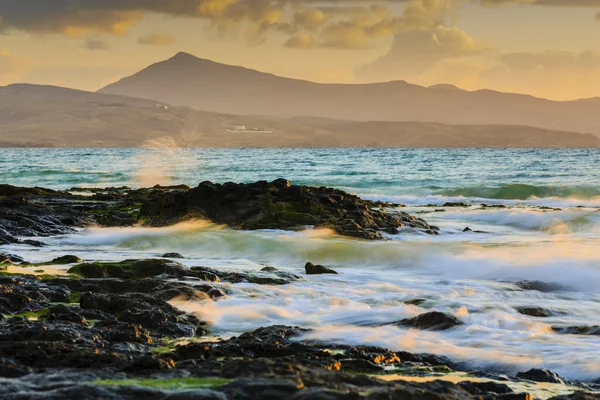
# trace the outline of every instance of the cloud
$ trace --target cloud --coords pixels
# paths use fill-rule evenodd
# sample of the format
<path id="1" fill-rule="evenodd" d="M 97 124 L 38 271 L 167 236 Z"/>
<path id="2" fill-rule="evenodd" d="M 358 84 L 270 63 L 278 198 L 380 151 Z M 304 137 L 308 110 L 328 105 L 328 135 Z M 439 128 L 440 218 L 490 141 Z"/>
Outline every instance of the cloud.
<path id="1" fill-rule="evenodd" d="M 418 54 L 396 46 L 394 56 L 389 55 L 356 72 L 359 81 L 373 81 L 403 79 L 425 86 L 442 83 L 450 83 L 469 90 L 488 89 L 510 92 L 531 94 L 535 96 L 557 100 L 568 100 L 586 97 L 596 97 L 600 92 L 600 53 L 593 52 L 545 51 L 534 53 L 509 53 L 503 54 L 488 50 L 477 52 L 461 51 L 446 53 L 438 51 L 434 53 Z M 429 48 L 425 39 L 421 44 L 422 48 Z M 419 47 L 415 41 L 414 50 Z"/>
<path id="2" fill-rule="evenodd" d="M 291 48 L 302 49 L 306 49 L 313 48 L 317 45 L 315 40 L 312 36 L 308 35 L 300 35 L 298 36 L 294 36 L 290 38 L 284 43 L 284 47 Z"/>
<path id="3" fill-rule="evenodd" d="M 314 39 L 311 46 L 330 47 L 349 49 L 369 47 L 373 41 L 412 29 L 425 29 L 445 23 L 452 9 L 471 0 L 223 0 L 53 0 L 1 0 L 0 5 L 0 16 L 3 20 L 0 31 L 20 30 L 36 34 L 61 34 L 71 36 L 82 36 L 97 33 L 123 35 L 134 25 L 138 23 L 148 14 L 158 14 L 170 16 L 183 16 L 208 21 L 215 31 L 221 34 L 241 33 L 255 43 L 264 41 L 270 32 L 287 35 L 286 45 L 290 47 L 309 46 L 308 35 Z M 396 7 L 398 3 L 406 4 L 403 8 Z"/>
<path id="4" fill-rule="evenodd" d="M 417 77 L 437 63 L 445 59 L 464 57 L 482 54 L 488 50 L 487 46 L 471 37 L 465 32 L 455 27 L 448 27 L 441 26 L 426 30 L 410 31 L 396 35 L 390 51 L 369 65 L 356 71 L 358 78 L 362 81 L 408 79 Z"/>
<path id="5" fill-rule="evenodd" d="M 89 38 L 91 39 L 87 39 L 83 44 L 83 47 L 87 48 L 89 50 L 109 50 L 111 45 L 107 42 L 101 39 L 93 38 Z"/>
<path id="6" fill-rule="evenodd" d="M 168 34 L 162 33 L 153 33 L 139 38 L 138 41 L 139 44 L 148 45 L 153 45 L 160 46 L 171 45 L 175 43 L 174 37 Z"/>
<path id="7" fill-rule="evenodd" d="M 524 4 L 544 6 L 567 7 L 600 7 L 600 0 L 481 0 L 481 4 L 484 6 L 495 6 L 507 4 Z"/>
<path id="8" fill-rule="evenodd" d="M 489 7 L 500 6 L 510 4 L 518 4 L 540 6 L 565 7 L 577 7 L 600 8 L 600 0 L 480 0 L 480 4 L 485 7 Z M 598 13 L 595 18 L 597 21 L 600 20 L 600 13 Z"/>

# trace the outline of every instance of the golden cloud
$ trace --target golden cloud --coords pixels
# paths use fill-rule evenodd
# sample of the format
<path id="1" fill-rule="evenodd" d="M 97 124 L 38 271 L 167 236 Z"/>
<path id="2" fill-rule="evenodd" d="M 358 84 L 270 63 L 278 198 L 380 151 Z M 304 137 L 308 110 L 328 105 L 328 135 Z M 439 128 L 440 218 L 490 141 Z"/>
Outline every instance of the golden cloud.
<path id="1" fill-rule="evenodd" d="M 163 33 L 153 33 L 139 38 L 138 41 L 139 44 L 160 46 L 171 45 L 175 43 L 175 38 L 169 34 Z"/>

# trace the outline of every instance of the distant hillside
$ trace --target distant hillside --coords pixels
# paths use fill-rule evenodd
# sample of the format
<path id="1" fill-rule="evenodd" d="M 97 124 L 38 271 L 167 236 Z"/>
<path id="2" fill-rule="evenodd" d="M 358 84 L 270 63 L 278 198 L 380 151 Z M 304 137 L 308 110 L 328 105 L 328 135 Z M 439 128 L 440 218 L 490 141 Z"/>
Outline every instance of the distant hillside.
<path id="1" fill-rule="evenodd" d="M 542 148 L 581 147 L 600 147 L 600 139 L 592 134 L 584 134 L 547 130 L 539 128 L 523 126 L 491 125 L 450 125 L 435 123 L 375 121 L 364 122 L 350 121 L 342 121 L 310 117 L 295 117 L 287 121 L 342 135 L 349 141 L 357 141 L 366 140 L 365 135 L 372 133 L 371 144 L 374 147 L 436 147 L 450 148 L 471 147 Z"/>
<path id="2" fill-rule="evenodd" d="M 169 137 L 173 145 L 213 147 L 600 147 L 600 140 L 592 135 L 544 130 L 520 126 L 455 126 L 431 123 L 409 122 L 354 122 L 311 117 L 299 117 L 280 119 L 269 119 L 193 110 L 185 107 L 175 107 L 154 101 L 47 86 L 25 85 L 0 86 L 0 147 L 138 147 L 156 139 Z"/>
<path id="3" fill-rule="evenodd" d="M 360 85 L 344 84 L 321 84 L 281 77 L 239 67 L 220 64 L 184 53 L 180 53 L 171 59 L 152 65 L 136 74 L 103 88 L 100 92 L 152 99 L 180 106 L 186 106 L 201 110 L 235 114 L 291 117 L 301 115 L 360 121 L 414 121 L 466 125 L 522 125 L 555 130 L 573 131 L 600 135 L 600 99 L 593 99 L 564 102 L 556 102 L 524 95 L 502 93 L 488 90 L 469 92 L 450 85 L 437 85 L 427 88 L 400 81 Z"/>

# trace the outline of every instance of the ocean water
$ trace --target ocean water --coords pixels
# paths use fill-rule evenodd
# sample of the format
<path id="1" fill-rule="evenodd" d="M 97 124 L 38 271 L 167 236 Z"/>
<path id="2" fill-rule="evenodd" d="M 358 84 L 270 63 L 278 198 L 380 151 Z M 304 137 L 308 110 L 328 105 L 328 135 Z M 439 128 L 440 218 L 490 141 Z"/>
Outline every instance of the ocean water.
<path id="1" fill-rule="evenodd" d="M 313 329 L 306 337 L 352 344 L 374 344 L 398 350 L 442 354 L 472 366 L 512 373 L 534 367 L 546 367 L 572 379 L 600 379 L 600 336 L 558 335 L 551 326 L 600 325 L 600 152 L 596 149 L 545 150 L 451 149 L 183 149 L 173 145 L 146 149 L 1 149 L 0 183 L 66 189 L 74 187 L 141 186 L 184 183 L 193 186 L 204 180 L 245 182 L 286 178 L 297 184 L 334 186 L 370 199 L 382 199 L 404 204 L 407 210 L 442 228 L 439 237 L 407 230 L 380 243 L 339 237 L 318 229 L 301 232 L 264 231 L 252 232 L 235 231 L 201 221 L 156 229 L 137 227 L 117 229 L 88 228 L 72 235 L 42 239 L 50 245 L 39 250 L 15 245 L 6 248 L 32 261 L 47 261 L 58 255 L 75 254 L 90 260 L 114 260 L 154 256 L 174 251 L 184 254 L 188 265 L 203 265 L 223 269 L 259 270 L 266 264 L 302 275 L 305 262 L 323 263 L 339 271 L 339 275 L 306 277 L 304 281 L 280 287 L 221 283 L 233 293 L 223 300 L 175 304 L 210 321 L 216 334 L 227 336 L 274 324 L 297 325 Z M 422 332 L 391 326 L 372 327 L 433 310 L 455 313 L 465 325 L 443 332 Z M 514 283 L 523 279 L 560 283 L 568 289 L 549 293 L 518 290 Z M 519 314 L 516 307 L 539 306 L 553 311 L 550 318 L 536 318 Z M 406 305 L 405 300 L 426 299 L 420 306 Z M 467 203 L 466 207 L 445 207 L 448 201 Z M 480 205 L 504 204 L 507 208 L 487 208 Z M 462 232 L 466 227 L 486 233 Z"/>

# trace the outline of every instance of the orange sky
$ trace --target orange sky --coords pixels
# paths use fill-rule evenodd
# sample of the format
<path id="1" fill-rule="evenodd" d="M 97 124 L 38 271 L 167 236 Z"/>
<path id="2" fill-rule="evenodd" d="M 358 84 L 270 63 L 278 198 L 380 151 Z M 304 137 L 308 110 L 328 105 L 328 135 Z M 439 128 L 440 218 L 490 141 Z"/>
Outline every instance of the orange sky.
<path id="1" fill-rule="evenodd" d="M 157 61 L 167 58 L 181 50 L 205 58 L 287 76 L 324 82 L 368 82 L 401 79 L 423 85 L 450 83 L 468 89 L 486 88 L 523 93 L 559 100 L 600 96 L 600 0 L 338 0 L 334 1 L 308 0 L 76 0 L 1 0 L 0 5 L 0 84 L 23 82 L 50 84 L 94 90 Z"/>

